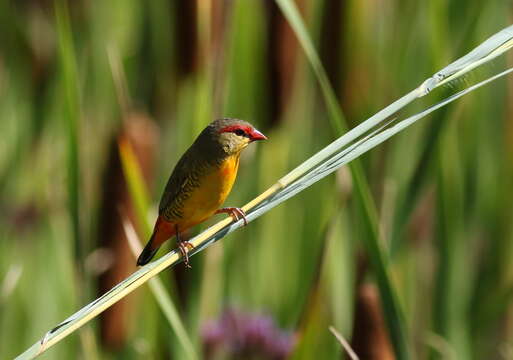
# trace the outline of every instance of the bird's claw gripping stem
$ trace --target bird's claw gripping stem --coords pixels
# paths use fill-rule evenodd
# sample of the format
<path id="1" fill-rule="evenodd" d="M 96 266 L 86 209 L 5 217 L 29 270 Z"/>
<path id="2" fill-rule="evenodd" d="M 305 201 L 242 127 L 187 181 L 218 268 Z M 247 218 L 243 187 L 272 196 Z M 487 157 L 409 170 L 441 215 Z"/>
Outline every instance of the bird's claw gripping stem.
<path id="1" fill-rule="evenodd" d="M 175 225 L 176 237 L 177 245 L 182 257 L 184 260 L 184 264 L 186 268 L 192 268 L 189 261 L 188 251 L 193 250 L 195 246 L 186 240 L 183 241 L 180 239 L 178 227 L 179 226 Z"/>
<path id="2" fill-rule="evenodd" d="M 246 218 L 246 214 L 244 210 L 240 208 L 234 207 L 227 207 L 225 208 L 217 209 L 216 214 L 223 213 L 228 213 L 236 221 L 243 219 L 244 225 L 245 227 L 248 223 L 248 222 Z"/>
<path id="3" fill-rule="evenodd" d="M 182 241 L 178 242 L 178 248 L 184 261 L 184 264 L 186 268 L 192 268 L 189 261 L 189 257 L 188 253 L 189 251 L 194 249 L 194 245 L 187 241 Z"/>

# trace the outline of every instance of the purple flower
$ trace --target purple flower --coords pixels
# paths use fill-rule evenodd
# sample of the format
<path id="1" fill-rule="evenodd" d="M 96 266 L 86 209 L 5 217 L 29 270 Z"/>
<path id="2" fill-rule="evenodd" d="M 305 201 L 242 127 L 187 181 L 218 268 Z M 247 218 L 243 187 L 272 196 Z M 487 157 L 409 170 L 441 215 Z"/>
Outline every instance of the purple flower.
<path id="1" fill-rule="evenodd" d="M 227 308 L 223 312 L 218 320 L 204 323 L 202 327 L 202 337 L 205 359 L 216 359 L 220 358 L 231 359 L 249 358 L 256 359 L 260 358 L 264 359 L 281 360 L 286 358 L 291 352 L 295 343 L 295 339 L 293 334 L 282 330 L 277 327 L 273 319 L 269 316 L 252 313 L 246 313 L 238 309 L 232 308 Z"/>

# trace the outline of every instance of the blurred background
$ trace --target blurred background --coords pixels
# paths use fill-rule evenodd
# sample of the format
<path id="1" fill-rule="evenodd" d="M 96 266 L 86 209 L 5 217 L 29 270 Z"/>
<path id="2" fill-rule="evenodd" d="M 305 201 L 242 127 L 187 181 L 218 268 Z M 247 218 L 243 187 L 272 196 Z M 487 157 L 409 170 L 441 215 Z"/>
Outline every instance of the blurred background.
<path id="1" fill-rule="evenodd" d="M 333 127 L 317 80 L 296 37 L 278 5 L 270 0 L 183 1 L 161 0 L 118 0 L 102 1 L 0 0 L 0 359 L 14 358 L 59 322 L 133 272 L 136 264 L 121 227 L 121 213 L 129 217 L 145 243 L 162 190 L 176 161 L 206 124 L 218 117 L 237 117 L 251 122 L 270 138 L 244 152 L 237 183 L 226 204 L 240 207 L 341 134 Z M 381 247 L 403 316 L 405 335 L 412 359 L 513 359 L 513 168 L 513 81 L 511 77 L 492 84 L 433 114 L 363 157 L 360 162 L 378 215 Z M 199 359 L 341 359 L 346 353 L 327 327 L 332 326 L 348 340 L 361 359 L 395 359 L 373 268 L 364 244 L 370 230 L 361 215 L 350 172 L 344 168 L 193 258 L 191 271 L 180 265 L 159 275 L 180 314 Z M 511 22 L 513 7 L 510 1 L 295 0 L 350 128 L 412 89 L 429 76 Z M 182 348 L 148 286 L 143 287 L 41 356 L 46 359 L 186 359 Z M 433 95 L 430 102 L 476 80 L 472 76 Z M 499 59 L 482 71 L 495 71 L 513 59 Z M 123 155 L 118 146 L 120 138 L 129 146 Z M 207 223 L 188 234 L 193 237 Z"/>

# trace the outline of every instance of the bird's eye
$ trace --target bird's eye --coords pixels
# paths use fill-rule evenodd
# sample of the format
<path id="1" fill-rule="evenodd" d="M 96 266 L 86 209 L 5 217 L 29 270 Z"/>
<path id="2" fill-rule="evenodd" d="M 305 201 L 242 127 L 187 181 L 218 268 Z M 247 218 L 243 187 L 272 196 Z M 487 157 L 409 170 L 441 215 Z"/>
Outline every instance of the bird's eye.
<path id="1" fill-rule="evenodd" d="M 240 129 L 237 129 L 233 132 L 237 135 L 240 136 L 245 136 L 246 134 L 244 130 Z"/>

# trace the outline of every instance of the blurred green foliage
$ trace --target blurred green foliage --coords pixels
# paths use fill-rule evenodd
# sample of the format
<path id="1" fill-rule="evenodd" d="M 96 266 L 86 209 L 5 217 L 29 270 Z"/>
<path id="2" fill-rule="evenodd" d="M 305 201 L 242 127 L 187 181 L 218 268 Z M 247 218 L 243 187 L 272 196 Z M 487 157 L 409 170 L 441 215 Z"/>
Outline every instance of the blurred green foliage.
<path id="1" fill-rule="evenodd" d="M 336 137 L 316 76 L 278 6 L 270 1 L 72 1 L 0 1 L 0 358 L 12 358 L 42 336 L 47 330 L 98 295 L 98 274 L 111 271 L 111 258 L 121 257 L 102 234 L 104 223 L 115 223 L 116 210 L 104 218 L 103 204 L 122 200 L 104 190 L 124 186 L 110 174 L 113 141 L 130 126 L 135 112 L 157 129 L 158 138 L 150 136 L 148 128 L 131 133 L 131 139 L 152 149 L 141 166 L 153 163 L 145 178 L 155 208 L 173 164 L 210 120 L 224 115 L 249 120 L 270 138 L 245 152 L 236 186 L 226 205 L 242 205 Z M 512 87 L 509 78 L 476 92 L 413 127 L 362 158 L 362 166 L 378 213 L 383 251 L 406 323 L 406 337 L 412 358 L 513 359 L 513 234 L 512 107 Z M 161 275 L 199 354 L 202 350 L 202 326 L 230 307 L 271 315 L 278 327 L 296 334 L 292 359 L 340 359 L 344 350 L 328 330 L 331 324 L 359 349 L 360 344 L 387 352 L 391 345 L 378 339 L 385 330 L 377 301 L 373 268 L 368 264 L 365 244 L 370 226 L 361 216 L 348 172 L 344 169 L 193 258 L 193 270 L 185 272 L 179 267 Z M 297 4 L 349 125 L 353 126 L 419 84 L 425 78 L 508 24 L 511 3 L 473 0 L 445 2 L 298 0 Z M 87 359 L 184 358 L 181 346 L 146 286 L 130 296 L 121 343 L 108 347 L 99 319 L 48 351 L 42 358 L 61 359 L 80 357 Z M 139 233 L 145 237 L 147 219 L 138 219 Z M 98 248 L 110 249 L 109 257 L 100 255 Z M 130 258 L 123 261 L 130 270 L 136 269 Z M 136 199 L 136 213 L 141 213 L 141 199 Z M 506 59 L 498 59 L 491 67 L 503 65 Z"/>

